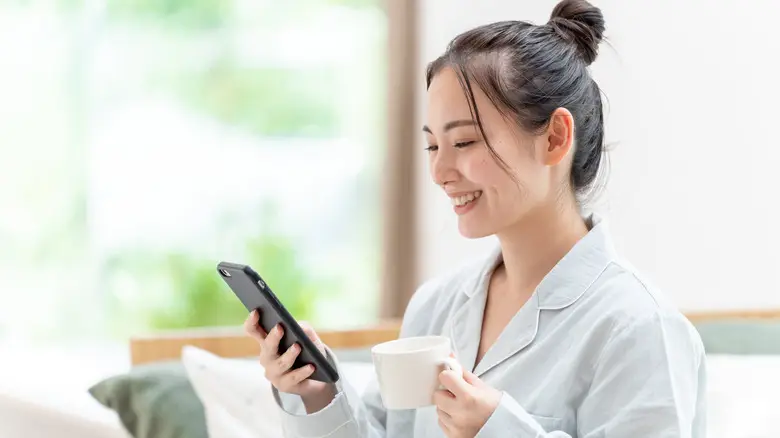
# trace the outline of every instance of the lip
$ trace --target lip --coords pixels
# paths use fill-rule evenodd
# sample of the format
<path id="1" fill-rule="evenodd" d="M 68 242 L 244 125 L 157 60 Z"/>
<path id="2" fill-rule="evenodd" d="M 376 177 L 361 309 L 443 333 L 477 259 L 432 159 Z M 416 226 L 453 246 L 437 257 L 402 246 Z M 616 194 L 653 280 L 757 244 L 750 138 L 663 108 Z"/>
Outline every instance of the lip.
<path id="1" fill-rule="evenodd" d="M 480 197 L 473 200 L 464 205 L 460 206 L 453 206 L 453 211 L 459 216 L 465 215 L 469 212 L 483 199 L 484 195 L 480 196 Z M 465 194 L 473 192 L 465 192 Z"/>
<path id="2" fill-rule="evenodd" d="M 478 189 L 474 189 L 476 190 L 467 191 L 451 192 L 453 193 L 448 192 L 446 193 L 448 197 L 453 198 L 463 196 L 480 191 L 482 191 Z"/>

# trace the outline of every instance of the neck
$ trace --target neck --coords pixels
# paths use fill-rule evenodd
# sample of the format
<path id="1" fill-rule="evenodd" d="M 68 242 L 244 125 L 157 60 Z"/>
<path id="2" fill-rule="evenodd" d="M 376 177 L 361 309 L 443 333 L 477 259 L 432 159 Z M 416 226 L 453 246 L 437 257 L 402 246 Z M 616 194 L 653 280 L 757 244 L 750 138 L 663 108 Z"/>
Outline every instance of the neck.
<path id="1" fill-rule="evenodd" d="M 576 243 L 588 233 L 587 225 L 575 207 L 562 208 L 558 206 L 552 206 L 535 212 L 527 218 L 497 235 L 501 245 L 503 260 L 502 273 L 505 277 L 509 293 L 522 295 L 524 299 L 530 296 L 542 280 Z"/>

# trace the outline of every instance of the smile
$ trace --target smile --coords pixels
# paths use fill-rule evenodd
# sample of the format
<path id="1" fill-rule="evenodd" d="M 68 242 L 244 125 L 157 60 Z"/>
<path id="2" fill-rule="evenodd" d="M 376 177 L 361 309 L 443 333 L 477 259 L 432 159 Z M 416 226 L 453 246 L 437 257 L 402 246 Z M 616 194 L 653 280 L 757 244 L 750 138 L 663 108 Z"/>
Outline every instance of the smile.
<path id="1" fill-rule="evenodd" d="M 451 202 L 453 206 L 460 207 L 464 206 L 476 200 L 482 195 L 482 191 L 477 191 L 456 197 L 451 197 Z"/>

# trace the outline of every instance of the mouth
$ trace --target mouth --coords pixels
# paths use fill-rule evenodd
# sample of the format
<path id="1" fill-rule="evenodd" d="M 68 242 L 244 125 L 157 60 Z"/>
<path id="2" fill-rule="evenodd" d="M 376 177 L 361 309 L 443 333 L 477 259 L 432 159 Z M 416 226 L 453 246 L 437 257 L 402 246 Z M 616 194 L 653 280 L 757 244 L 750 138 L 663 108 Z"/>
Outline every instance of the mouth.
<path id="1" fill-rule="evenodd" d="M 482 195 L 482 190 L 477 191 L 473 192 L 462 195 L 461 196 L 451 197 L 451 201 L 452 205 L 458 207 L 467 205 L 469 203 L 473 202 L 477 199 Z"/>
<path id="2" fill-rule="evenodd" d="M 470 210 L 475 204 L 482 195 L 482 190 L 476 191 L 457 196 L 451 197 L 451 202 L 456 213 L 459 214 L 463 214 Z"/>

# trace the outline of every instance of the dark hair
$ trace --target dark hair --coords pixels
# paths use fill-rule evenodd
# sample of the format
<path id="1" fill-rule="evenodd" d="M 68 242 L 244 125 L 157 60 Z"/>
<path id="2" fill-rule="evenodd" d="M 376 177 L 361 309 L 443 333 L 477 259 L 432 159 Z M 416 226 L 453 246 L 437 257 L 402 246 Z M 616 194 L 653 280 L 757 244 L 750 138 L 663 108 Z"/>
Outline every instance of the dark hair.
<path id="1" fill-rule="evenodd" d="M 561 107 L 568 109 L 574 117 L 575 147 L 570 180 L 574 193 L 579 195 L 589 191 L 598 173 L 604 149 L 604 129 L 601 90 L 586 69 L 596 58 L 605 27 L 602 11 L 585 0 L 563 0 L 553 9 L 550 20 L 542 26 L 523 21 L 502 21 L 478 27 L 459 35 L 450 42 L 444 54 L 428 65 L 426 76 L 427 88 L 438 72 L 448 66 L 454 68 L 469 101 L 472 114 L 491 154 L 505 171 L 509 172 L 508 166 L 495 152 L 485 135 L 472 90 L 473 80 L 503 115 L 533 133 L 540 133 L 548 126 L 553 111 Z"/>

